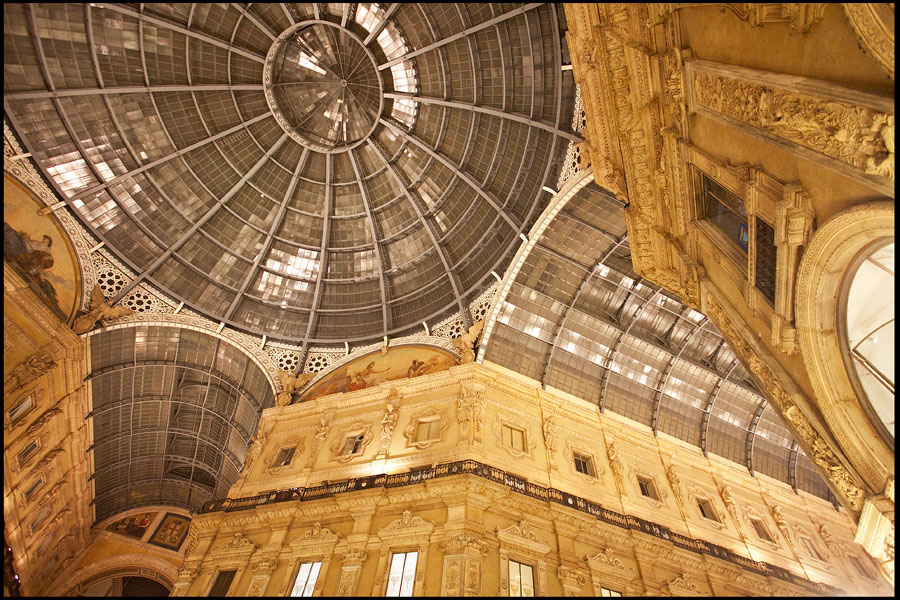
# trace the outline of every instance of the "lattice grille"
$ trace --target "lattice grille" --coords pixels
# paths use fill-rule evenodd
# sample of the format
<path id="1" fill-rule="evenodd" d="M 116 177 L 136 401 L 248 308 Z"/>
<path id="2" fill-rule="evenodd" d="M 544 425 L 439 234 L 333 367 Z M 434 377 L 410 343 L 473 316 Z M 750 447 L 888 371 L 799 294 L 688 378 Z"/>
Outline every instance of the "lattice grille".
<path id="1" fill-rule="evenodd" d="M 775 300 L 776 251 L 774 243 L 774 229 L 764 221 L 758 218 L 755 221 L 756 232 L 755 239 L 755 286 L 774 306 Z"/>

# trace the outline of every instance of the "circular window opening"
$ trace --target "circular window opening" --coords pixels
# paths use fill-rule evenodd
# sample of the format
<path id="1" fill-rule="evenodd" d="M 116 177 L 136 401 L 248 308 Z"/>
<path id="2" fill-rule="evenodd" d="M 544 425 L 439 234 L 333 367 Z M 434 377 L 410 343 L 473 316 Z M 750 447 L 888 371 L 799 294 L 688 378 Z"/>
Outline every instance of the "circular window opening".
<path id="1" fill-rule="evenodd" d="M 839 313 L 838 321 L 841 349 L 853 387 L 869 420 L 892 450 L 894 445 L 894 348 L 894 238 L 885 238 L 872 243 L 863 249 L 850 265 L 843 283 L 840 309 L 843 313 L 843 319 Z"/>

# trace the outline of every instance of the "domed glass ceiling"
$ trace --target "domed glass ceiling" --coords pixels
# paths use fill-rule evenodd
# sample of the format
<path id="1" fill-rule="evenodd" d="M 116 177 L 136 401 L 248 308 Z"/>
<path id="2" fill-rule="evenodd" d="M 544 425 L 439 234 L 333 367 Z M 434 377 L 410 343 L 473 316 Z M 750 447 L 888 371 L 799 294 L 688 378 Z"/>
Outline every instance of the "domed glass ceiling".
<path id="1" fill-rule="evenodd" d="M 151 284 L 209 318 L 270 339 L 317 344 L 353 343 L 406 334 L 458 312 L 470 323 L 467 307 L 504 269 L 550 195 L 544 188 L 557 178 L 568 142 L 578 138 L 570 129 L 574 87 L 565 46 L 563 7 L 550 4 L 196 4 L 4 4 L 5 39 L 4 100 L 5 115 L 56 191 L 99 239 L 138 275 L 117 297 L 122 298 L 141 282 Z"/>

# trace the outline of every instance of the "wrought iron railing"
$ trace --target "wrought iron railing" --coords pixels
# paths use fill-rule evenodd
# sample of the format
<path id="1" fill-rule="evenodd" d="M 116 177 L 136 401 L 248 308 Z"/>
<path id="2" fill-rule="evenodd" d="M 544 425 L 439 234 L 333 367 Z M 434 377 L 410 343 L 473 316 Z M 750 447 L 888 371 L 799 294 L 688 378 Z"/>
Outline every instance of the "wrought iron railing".
<path id="1" fill-rule="evenodd" d="M 677 546 L 698 553 L 707 554 L 732 563 L 752 572 L 773 577 L 828 595 L 839 594 L 842 590 L 826 584 L 810 581 L 783 568 L 736 554 L 725 548 L 706 541 L 690 538 L 672 531 L 667 527 L 630 515 L 622 515 L 584 498 L 550 487 L 541 486 L 489 465 L 469 459 L 404 473 L 375 475 L 344 480 L 307 488 L 294 488 L 241 498 L 226 498 L 205 503 L 198 513 L 202 514 L 221 511 L 228 512 L 243 510 L 266 504 L 288 501 L 307 501 L 330 497 L 340 493 L 381 487 L 388 488 L 419 484 L 430 479 L 468 474 L 490 480 L 521 494 L 543 501 L 554 502 L 591 515 L 604 522 L 626 529 L 633 529 L 671 542 Z"/>

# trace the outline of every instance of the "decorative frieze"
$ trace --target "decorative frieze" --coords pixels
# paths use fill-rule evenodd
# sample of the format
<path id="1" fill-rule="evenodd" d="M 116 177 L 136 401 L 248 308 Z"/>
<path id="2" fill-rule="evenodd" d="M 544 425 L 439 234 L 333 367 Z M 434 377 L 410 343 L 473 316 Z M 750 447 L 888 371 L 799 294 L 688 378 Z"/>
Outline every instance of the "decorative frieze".
<path id="1" fill-rule="evenodd" d="M 732 66 L 695 60 L 687 63 L 691 94 L 691 109 L 713 116 L 721 116 L 754 135 L 760 135 L 768 141 L 777 141 L 784 147 L 816 160 L 821 164 L 892 194 L 894 174 L 894 117 L 892 101 L 825 82 L 819 82 Z M 836 162 L 851 167 L 853 172 L 838 167 Z M 875 176 L 872 180 L 858 175 Z M 825 156 L 832 161 L 818 159 Z"/>

